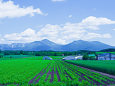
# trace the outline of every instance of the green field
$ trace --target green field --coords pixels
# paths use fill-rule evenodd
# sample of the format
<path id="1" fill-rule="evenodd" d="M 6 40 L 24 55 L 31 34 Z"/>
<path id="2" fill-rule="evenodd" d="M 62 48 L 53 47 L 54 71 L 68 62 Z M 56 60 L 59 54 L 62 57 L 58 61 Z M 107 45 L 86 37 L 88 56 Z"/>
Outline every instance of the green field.
<path id="1" fill-rule="evenodd" d="M 86 61 L 82 60 L 72 61 L 73 60 L 69 61 L 70 60 L 66 61 L 80 66 L 81 66 L 91 69 L 92 69 L 103 72 L 110 74 L 115 75 L 115 60 L 106 60 L 102 61 L 88 60 L 84 60 Z"/>
<path id="2" fill-rule="evenodd" d="M 43 57 L 45 56 L 39 56 L 27 55 L 4 55 L 4 57 L 2 58 L 0 58 L 0 60 L 12 60 L 15 59 L 13 60 L 18 59 L 33 60 L 43 60 Z M 51 57 L 52 59 L 59 60 L 61 59 L 65 56 L 61 57 L 63 56 L 48 56 Z"/>
<path id="3" fill-rule="evenodd" d="M 25 60 L 23 59 L 28 60 L 43 60 L 43 56 L 38 56 L 26 55 L 6 55 L 2 58 L 0 58 L 0 60 L 17 60 L 15 59 L 19 60 L 22 59 Z"/>
<path id="4" fill-rule="evenodd" d="M 102 75 L 98 73 L 92 72 L 88 70 L 84 69 L 69 63 L 62 61 L 60 56 L 54 57 L 56 56 L 50 56 L 55 60 L 42 60 L 43 58 L 43 56 L 30 56 L 27 58 L 26 56 L 26 58 L 22 56 L 22 58 L 10 59 L 10 60 L 8 59 L 4 60 L 0 60 L 0 85 L 7 86 L 42 86 L 89 86 L 106 85 L 115 84 L 115 79 Z M 115 64 L 114 62 L 113 64 Z"/>
<path id="5" fill-rule="evenodd" d="M 9 83 L 9 84 L 18 83 L 26 83 L 39 72 L 45 67 L 49 64 L 50 61 L 34 60 L 30 61 L 32 60 L 25 60 L 27 61 L 23 60 L 4 60 L 0 62 L 0 84 Z"/>

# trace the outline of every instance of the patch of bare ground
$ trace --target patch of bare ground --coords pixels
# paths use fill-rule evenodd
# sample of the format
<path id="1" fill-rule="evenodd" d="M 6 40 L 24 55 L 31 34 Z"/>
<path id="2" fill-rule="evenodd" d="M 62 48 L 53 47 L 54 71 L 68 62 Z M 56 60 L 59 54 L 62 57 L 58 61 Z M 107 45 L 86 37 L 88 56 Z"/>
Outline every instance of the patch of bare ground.
<path id="1" fill-rule="evenodd" d="M 114 81 L 111 81 L 111 80 L 107 79 L 107 81 L 103 81 L 103 80 L 101 80 L 104 84 L 106 84 L 106 86 L 111 86 L 111 85 L 108 84 L 115 84 L 115 76 L 114 75 L 106 74 L 106 73 L 102 73 L 103 72 L 96 71 L 91 69 L 90 69 L 73 64 L 72 65 L 79 67 L 79 68 L 82 68 L 91 71 L 92 72 L 98 73 L 104 76 L 106 76 L 111 78 L 114 79 Z M 88 78 L 94 81 L 98 86 L 100 83 L 96 81 L 96 82 L 95 82 L 95 80 L 94 80 L 89 77 L 89 78 L 87 73 L 85 75 L 83 74 L 82 73 L 80 75 L 82 77 L 82 76 L 87 76 Z M 79 71 L 76 70 L 76 74 L 78 72 L 80 73 Z M 98 80 L 99 78 L 96 77 Z M 115 86 L 115 85 L 112 85 L 112 86 Z M 70 62 L 69 64 L 71 64 Z M 93 76 L 93 74 L 92 75 Z M 67 62 L 68 63 L 68 62 Z M 71 69 L 71 68 L 70 69 Z M 100 76 L 101 77 L 101 76 Z"/>
<path id="2" fill-rule="evenodd" d="M 56 72 L 58 80 L 59 83 L 61 81 L 59 73 L 57 69 L 57 65 L 55 68 L 56 68 Z"/>
<path id="3" fill-rule="evenodd" d="M 46 68 L 45 68 L 32 79 L 30 80 L 28 84 L 33 84 L 34 82 L 35 81 L 36 84 L 40 79 L 40 78 L 45 72 L 46 72 L 47 68 L 50 64 L 48 64 Z M 39 79 L 35 80 L 37 78 L 39 76 L 40 76 L 39 78 Z"/>
<path id="4" fill-rule="evenodd" d="M 51 68 L 50 68 L 48 73 L 47 74 L 45 81 L 47 81 L 50 74 L 51 76 L 50 82 L 53 82 L 54 78 L 54 66 Z M 50 71 L 51 71 L 51 72 L 50 73 Z"/>
<path id="5" fill-rule="evenodd" d="M 51 66 L 47 74 L 45 81 L 47 81 L 50 74 L 51 74 L 50 69 L 51 71 Z"/>
<path id="6" fill-rule="evenodd" d="M 101 83 L 89 77 L 87 74 L 86 75 L 76 70 L 72 70 L 72 68 L 66 65 L 64 66 L 67 68 L 71 71 L 75 72 L 75 75 L 77 77 L 77 74 L 78 76 L 82 77 L 79 79 L 79 81 L 85 80 L 93 84 L 100 85 Z M 87 76 L 88 79 L 90 79 L 88 80 L 84 76 Z M 89 80 L 91 80 L 89 81 Z M 93 81 L 93 83 L 92 82 Z M 63 64 L 64 65 L 64 64 Z"/>
<path id="7" fill-rule="evenodd" d="M 78 66 L 76 67 L 78 67 L 89 70 L 90 71 L 98 73 L 102 75 L 110 77 L 115 79 L 115 76 L 113 75 L 112 75 L 105 73 L 97 71 L 90 69 L 84 67 Z"/>
<path id="8" fill-rule="evenodd" d="M 50 72 L 51 76 L 50 82 L 53 82 L 54 78 L 54 65 L 52 68 L 51 74 Z"/>

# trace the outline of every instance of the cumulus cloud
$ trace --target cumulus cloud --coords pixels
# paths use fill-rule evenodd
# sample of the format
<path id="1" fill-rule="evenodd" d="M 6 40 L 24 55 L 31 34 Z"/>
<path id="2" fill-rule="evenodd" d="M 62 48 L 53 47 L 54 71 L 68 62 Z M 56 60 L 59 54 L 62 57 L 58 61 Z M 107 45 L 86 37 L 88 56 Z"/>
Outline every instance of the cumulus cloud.
<path id="1" fill-rule="evenodd" d="M 27 42 L 31 42 L 36 40 L 37 35 L 35 31 L 36 30 L 34 30 L 30 28 L 27 29 L 23 32 L 19 33 L 15 33 L 9 34 L 4 35 L 4 39 L 7 41 L 12 42 L 10 43 L 15 42 L 19 42 L 19 43 L 23 42 L 23 43 Z"/>
<path id="2" fill-rule="evenodd" d="M 51 0 L 54 2 L 61 2 L 66 0 Z"/>
<path id="3" fill-rule="evenodd" d="M 86 40 L 97 38 L 111 38 L 112 36 L 111 35 L 107 33 L 108 34 L 101 34 L 88 32 L 84 37 L 83 35 L 83 39 Z"/>
<path id="4" fill-rule="evenodd" d="M 39 8 L 35 9 L 34 10 L 33 6 L 25 7 L 20 7 L 19 5 L 15 5 L 13 1 L 10 1 L 4 2 L 1 0 L 0 1 L 0 18 L 7 18 L 5 17 L 11 18 L 25 16 L 27 15 L 34 16 L 35 13 L 41 15 L 45 15 Z"/>
<path id="5" fill-rule="evenodd" d="M 100 28 L 98 26 L 102 25 L 111 24 L 115 24 L 115 21 L 113 21 L 107 18 L 99 17 L 99 18 L 92 16 L 90 16 L 86 18 L 82 20 L 83 21 L 79 23 L 79 27 L 80 26 L 84 28 L 87 28 L 95 30 L 98 30 Z"/>
<path id="6" fill-rule="evenodd" d="M 7 34 L 2 37 L 3 39 L 4 40 L 10 42 L 29 42 L 41 40 L 46 39 L 48 39 L 54 42 L 61 44 L 66 44 L 75 40 L 88 40 L 98 38 L 110 38 L 112 37 L 110 33 L 102 33 L 104 34 L 95 33 L 95 30 L 102 30 L 98 27 L 101 25 L 110 24 L 115 24 L 115 21 L 109 20 L 111 19 L 103 18 L 98 18 L 91 16 L 92 17 L 88 17 L 84 19 L 79 23 L 66 23 L 62 25 L 57 25 L 47 24 L 42 27 L 39 31 L 36 31 L 30 28 L 29 28 L 26 30 L 20 33 L 17 33 Z"/>

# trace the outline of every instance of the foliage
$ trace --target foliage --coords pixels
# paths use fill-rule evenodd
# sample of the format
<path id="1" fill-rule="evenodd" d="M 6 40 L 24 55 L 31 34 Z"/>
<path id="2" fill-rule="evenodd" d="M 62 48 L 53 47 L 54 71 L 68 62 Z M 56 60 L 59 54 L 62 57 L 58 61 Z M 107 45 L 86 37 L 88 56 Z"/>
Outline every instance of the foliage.
<path id="1" fill-rule="evenodd" d="M 110 49 L 106 49 L 100 51 L 102 52 L 115 52 L 115 49 L 111 48 Z"/>
<path id="2" fill-rule="evenodd" d="M 3 51 L 1 52 L 5 54 L 3 55 L 28 55 L 41 56 L 60 56 L 64 55 L 65 56 L 72 55 L 76 55 L 77 53 L 77 51 L 70 52 L 66 51 L 60 52 L 62 51 Z"/>
<path id="3" fill-rule="evenodd" d="M 83 60 L 88 60 L 89 58 L 89 57 L 86 53 L 83 57 Z"/>
<path id="4" fill-rule="evenodd" d="M 94 56 L 89 56 L 88 54 L 84 54 L 86 55 L 83 55 L 83 60 L 95 60 L 97 58 Z"/>

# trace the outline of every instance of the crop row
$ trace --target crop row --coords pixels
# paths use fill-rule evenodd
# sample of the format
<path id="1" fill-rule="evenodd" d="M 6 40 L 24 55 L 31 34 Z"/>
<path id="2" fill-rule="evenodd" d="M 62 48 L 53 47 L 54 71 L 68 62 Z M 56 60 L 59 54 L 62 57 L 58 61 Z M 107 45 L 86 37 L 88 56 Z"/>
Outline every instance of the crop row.
<path id="1" fill-rule="evenodd" d="M 74 73 L 77 73 L 74 75 L 79 75 L 80 76 L 79 80 L 84 80 L 89 82 L 94 85 L 104 85 L 115 84 L 115 79 L 113 78 L 109 78 L 111 77 L 104 76 L 98 73 L 92 72 L 88 70 L 81 68 L 71 64 L 69 64 L 65 62 L 63 62 L 63 66 L 64 64 L 65 66 L 66 67 Z"/>
<path id="2" fill-rule="evenodd" d="M 28 83 L 29 79 L 30 80 L 45 67 L 49 64 L 50 61 L 35 60 L 2 60 L 4 61 L 0 61 L 0 84 L 13 84 L 24 83 Z"/>
<path id="3" fill-rule="evenodd" d="M 115 75 L 115 60 L 111 61 L 110 60 L 108 61 L 98 61 L 84 60 L 86 61 L 82 60 L 75 60 L 77 61 L 73 60 L 69 60 L 65 61 L 67 62 L 81 66 L 86 67 L 90 69 L 92 69 L 106 73 L 110 74 Z"/>
<path id="4" fill-rule="evenodd" d="M 9 60 L 4 60 L 0 62 L 0 85 L 10 85 L 12 84 L 22 86 L 89 86 L 106 85 L 115 84 L 115 79 L 110 77 L 104 76 L 98 73 L 92 72 L 88 70 L 81 68 L 72 64 L 70 64 L 66 62 L 58 60 Z"/>
<path id="5" fill-rule="evenodd" d="M 54 60 L 56 61 L 51 61 L 51 65 L 46 69 L 47 72 L 43 74 L 41 78 L 40 76 L 40 81 L 37 83 L 33 83 L 39 85 L 43 84 L 47 82 L 47 84 L 51 84 L 49 83 L 50 81 L 53 85 L 55 84 L 57 85 L 60 81 L 61 86 L 64 82 L 64 85 L 69 86 L 73 85 L 74 86 L 74 85 L 77 86 L 89 86 L 106 85 L 115 84 L 115 79 L 105 76 L 102 75 L 98 73 L 92 72 L 90 71 L 76 66 L 62 61 L 60 61 Z"/>

